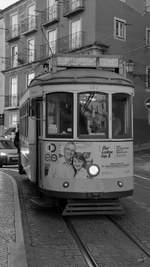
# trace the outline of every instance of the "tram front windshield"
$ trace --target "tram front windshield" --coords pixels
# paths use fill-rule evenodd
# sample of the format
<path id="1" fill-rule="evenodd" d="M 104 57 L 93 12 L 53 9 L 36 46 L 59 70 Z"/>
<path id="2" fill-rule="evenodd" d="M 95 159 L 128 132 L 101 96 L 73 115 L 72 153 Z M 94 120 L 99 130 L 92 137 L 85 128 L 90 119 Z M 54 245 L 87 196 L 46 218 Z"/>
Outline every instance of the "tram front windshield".
<path id="1" fill-rule="evenodd" d="M 58 93 L 52 93 L 47 95 L 46 102 L 46 137 L 73 138 L 73 133 L 74 131 L 79 138 L 99 138 L 103 139 L 112 138 L 131 138 L 131 97 L 129 94 L 121 93 L 113 93 L 110 98 L 108 96 L 108 94 L 100 92 L 89 92 L 79 93 L 77 96 L 77 101 L 74 102 L 74 93 L 56 92 Z M 74 109 L 73 103 L 76 103 L 76 107 Z M 73 110 L 75 110 L 76 114 L 73 114 Z M 111 103 L 107 100 L 111 99 Z"/>

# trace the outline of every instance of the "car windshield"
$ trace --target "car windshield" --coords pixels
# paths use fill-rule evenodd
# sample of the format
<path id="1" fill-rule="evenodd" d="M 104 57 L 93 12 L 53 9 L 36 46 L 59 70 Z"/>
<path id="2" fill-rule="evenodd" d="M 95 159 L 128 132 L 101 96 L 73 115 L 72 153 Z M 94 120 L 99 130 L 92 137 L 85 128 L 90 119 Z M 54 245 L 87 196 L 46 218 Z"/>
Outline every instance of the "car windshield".
<path id="1" fill-rule="evenodd" d="M 10 140 L 0 140 L 0 149 L 14 149 L 15 147 L 14 143 Z"/>

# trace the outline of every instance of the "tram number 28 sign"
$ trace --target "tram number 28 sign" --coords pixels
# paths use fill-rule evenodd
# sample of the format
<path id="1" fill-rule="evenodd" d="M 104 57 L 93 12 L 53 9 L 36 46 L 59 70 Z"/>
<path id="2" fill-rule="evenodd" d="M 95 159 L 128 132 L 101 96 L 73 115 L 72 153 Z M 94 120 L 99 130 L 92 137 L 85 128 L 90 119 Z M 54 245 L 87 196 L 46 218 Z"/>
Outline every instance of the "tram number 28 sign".
<path id="1" fill-rule="evenodd" d="M 145 108 L 150 111 L 150 98 L 149 98 L 145 100 Z"/>

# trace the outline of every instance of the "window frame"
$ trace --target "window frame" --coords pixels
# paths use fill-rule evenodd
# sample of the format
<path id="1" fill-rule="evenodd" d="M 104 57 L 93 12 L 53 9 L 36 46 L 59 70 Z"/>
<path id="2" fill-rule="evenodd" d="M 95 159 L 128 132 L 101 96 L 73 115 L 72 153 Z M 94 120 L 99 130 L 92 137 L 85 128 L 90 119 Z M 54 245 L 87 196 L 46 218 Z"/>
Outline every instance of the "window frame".
<path id="1" fill-rule="evenodd" d="M 126 23 L 127 25 L 126 20 L 115 17 L 114 18 L 114 38 L 121 41 L 126 41 Z M 121 24 L 123 27 L 123 35 L 121 32 Z M 118 24 L 118 34 L 117 31 L 117 22 Z"/>
<path id="2" fill-rule="evenodd" d="M 21 107 L 20 110 L 20 135 L 25 136 L 23 137 L 28 137 L 29 125 L 29 119 L 30 107 L 30 103 L 28 99 Z"/>
<path id="3" fill-rule="evenodd" d="M 48 55 L 53 56 L 51 55 L 55 55 L 57 52 L 57 29 L 55 28 L 47 31 L 48 43 Z M 55 36 L 54 40 L 51 40 L 51 42 L 49 36 L 50 38 L 50 33 L 54 33 L 55 31 Z M 51 44 L 52 42 L 54 45 L 53 47 Z"/>
<path id="4" fill-rule="evenodd" d="M 18 66 L 18 45 L 17 44 L 13 44 L 15 45 L 11 46 L 11 67 L 14 68 Z M 16 47 L 16 51 L 15 53 L 15 49 Z"/>
<path id="5" fill-rule="evenodd" d="M 148 27 L 146 27 L 146 46 L 149 47 L 150 47 L 150 28 Z"/>
<path id="6" fill-rule="evenodd" d="M 35 75 L 35 72 L 29 72 L 31 73 L 27 73 L 26 76 L 26 87 L 28 87 L 32 79 L 34 79 Z M 32 75 L 33 73 L 33 78 L 30 78 L 29 80 L 29 76 Z"/>
<path id="7" fill-rule="evenodd" d="M 46 110 L 45 112 L 46 116 L 45 133 L 46 137 L 49 138 L 54 138 L 58 139 L 59 138 L 63 139 L 67 138 L 72 139 L 74 134 L 74 122 L 73 124 L 74 120 L 74 93 L 72 92 L 65 92 L 61 91 L 57 92 L 58 91 L 46 94 L 46 104 L 45 106 Z M 72 115 L 71 113 L 72 120 L 71 118 L 72 124 L 72 130 L 71 134 L 67 133 L 62 134 L 58 133 L 51 133 L 53 134 L 48 133 L 48 105 L 49 101 L 48 99 L 50 95 L 56 95 L 59 94 L 65 94 L 65 95 L 67 94 L 71 96 L 72 98 L 72 104 L 71 102 L 72 110 Z"/>
<path id="8" fill-rule="evenodd" d="M 13 75 L 15 76 L 10 77 L 10 103 L 11 105 L 9 106 L 14 107 L 18 106 L 18 79 L 17 75 Z M 14 87 L 13 86 L 13 79 L 16 79 L 16 88 Z M 14 93 L 13 90 L 13 89 L 15 89 Z"/>
<path id="9" fill-rule="evenodd" d="M 55 0 L 47 0 L 47 18 L 50 22 L 51 21 L 57 18 L 58 16 L 58 2 Z M 52 1 L 52 4 L 50 4 L 50 1 Z"/>
<path id="10" fill-rule="evenodd" d="M 81 43 L 83 43 L 82 38 L 82 19 L 81 17 L 77 17 L 77 18 L 70 20 L 69 29 L 70 34 L 68 35 L 70 36 L 69 41 L 69 49 L 71 50 L 80 49 L 78 48 L 82 47 L 83 44 Z M 81 28 L 77 31 L 73 32 L 73 23 L 77 23 L 78 22 L 80 23 L 80 27 L 78 28 Z M 75 43 L 75 45 L 73 45 L 74 41 L 73 40 L 75 39 L 76 40 Z M 75 35 L 75 36 L 73 39 L 73 35 Z M 79 37 L 79 42 L 78 40 Z"/>
<path id="11" fill-rule="evenodd" d="M 82 0 L 71 0 L 70 7 L 71 7 L 71 11 L 73 11 L 80 7 L 81 5 Z"/>
<path id="12" fill-rule="evenodd" d="M 113 92 L 111 96 L 111 109 L 112 107 L 110 114 L 111 112 L 111 133 L 112 139 L 121 139 L 132 138 L 133 135 L 132 130 L 132 119 L 133 121 L 132 114 L 132 95 L 129 94 L 124 92 Z M 126 97 L 126 103 L 125 103 L 127 107 L 121 105 L 121 107 L 123 106 L 123 112 L 124 120 L 120 118 L 121 110 L 121 109 L 117 112 L 117 116 L 120 120 L 121 124 L 121 130 L 119 130 L 124 132 L 120 134 L 118 133 L 115 137 L 113 134 L 113 95 L 115 98 L 115 94 L 117 98 L 117 94 L 119 96 Z M 117 107 L 119 107 L 118 104 Z M 119 113 L 119 117 L 118 115 Z"/>
<path id="13" fill-rule="evenodd" d="M 31 37 L 33 38 L 27 39 L 27 58 L 28 60 L 27 59 L 28 63 L 30 63 L 35 61 L 35 58 L 35 38 Z M 32 49 L 30 49 L 30 43 L 32 40 L 34 44 L 33 46 L 34 48 Z M 31 54 L 29 53 L 32 52 Z M 31 45 L 32 47 L 32 43 Z M 32 54 L 33 52 L 33 56 Z"/>
<path id="14" fill-rule="evenodd" d="M 34 2 L 32 3 L 31 4 L 27 6 L 27 15 L 28 27 L 28 31 L 32 30 L 36 28 L 36 3 Z M 32 15 L 30 15 L 30 8 L 31 8 L 34 7 L 34 9 L 32 10 L 34 10 Z M 32 18 L 33 20 L 35 22 L 32 22 Z"/>
<path id="15" fill-rule="evenodd" d="M 95 91 L 96 92 L 92 91 L 87 91 L 83 92 L 79 92 L 77 96 L 77 137 L 80 139 L 89 139 L 87 140 L 92 139 L 109 139 L 109 94 L 105 92 Z M 80 134 L 79 131 L 80 133 L 79 126 L 80 125 L 79 118 L 79 113 L 80 109 L 79 107 L 80 103 L 79 98 L 80 100 L 80 95 L 83 94 L 91 94 L 89 93 L 93 93 L 105 96 L 106 98 L 106 111 L 107 115 L 106 120 L 106 132 L 105 136 L 102 136 L 99 131 L 99 133 L 85 134 Z"/>
<path id="16" fill-rule="evenodd" d="M 10 15 L 11 27 L 11 36 L 13 37 L 18 36 L 19 32 L 18 16 L 18 12 L 14 13 Z M 14 17 L 18 19 L 16 19 L 17 23 L 15 24 L 13 24 L 13 19 Z M 16 28 L 15 26 L 16 24 Z"/>
<path id="17" fill-rule="evenodd" d="M 147 66 L 146 67 L 146 76 L 145 85 L 147 89 L 150 89 L 150 65 L 149 65 Z"/>
<path id="18" fill-rule="evenodd" d="M 150 0 L 145 0 L 145 10 L 146 12 L 150 12 Z"/>

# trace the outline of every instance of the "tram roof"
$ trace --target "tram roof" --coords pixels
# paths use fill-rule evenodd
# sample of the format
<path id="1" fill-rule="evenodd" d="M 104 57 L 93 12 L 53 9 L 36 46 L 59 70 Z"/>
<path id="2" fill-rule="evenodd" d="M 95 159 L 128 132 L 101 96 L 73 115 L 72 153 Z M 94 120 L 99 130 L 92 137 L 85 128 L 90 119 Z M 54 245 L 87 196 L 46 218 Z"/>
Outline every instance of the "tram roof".
<path id="1" fill-rule="evenodd" d="M 109 71 L 100 70 L 95 68 L 86 68 L 80 67 L 82 68 L 75 67 L 77 68 L 69 68 L 57 71 L 58 72 L 52 73 L 53 72 L 45 73 L 35 77 L 30 83 L 30 87 L 41 85 L 61 84 L 65 84 L 84 83 L 90 83 L 109 84 L 114 84 L 128 86 L 132 86 L 133 88 L 133 83 L 128 79 L 116 73 Z"/>

